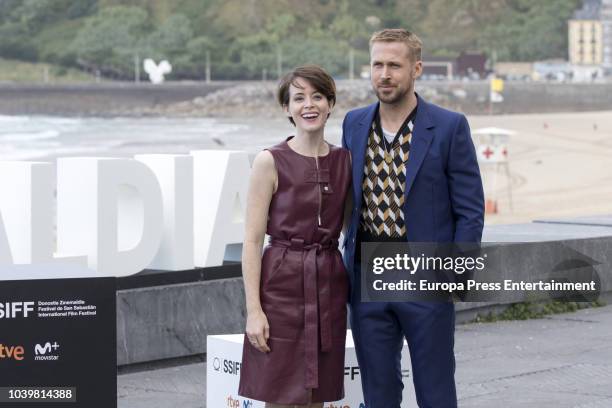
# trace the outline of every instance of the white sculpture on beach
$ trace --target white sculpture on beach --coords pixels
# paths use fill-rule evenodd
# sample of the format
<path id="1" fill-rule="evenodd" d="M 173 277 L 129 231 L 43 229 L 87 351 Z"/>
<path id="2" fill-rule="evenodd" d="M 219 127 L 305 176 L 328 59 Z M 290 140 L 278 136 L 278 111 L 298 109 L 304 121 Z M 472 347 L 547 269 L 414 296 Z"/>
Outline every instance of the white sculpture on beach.
<path id="1" fill-rule="evenodd" d="M 198 150 L 186 155 L 157 154 L 137 155 L 133 158 L 91 157 L 74 157 L 58 158 L 55 168 L 51 162 L 0 162 L 0 191 L 11 193 L 0 194 L 0 280 L 5 279 L 7 268 L 20 264 L 70 264 L 91 269 L 89 275 L 121 277 L 140 272 L 144 268 L 167 270 L 187 270 L 197 266 L 206 267 L 222 265 L 227 254 L 241 251 L 240 246 L 244 239 L 244 216 L 250 167 L 247 153 L 240 151 Z M 56 275 L 57 270 L 43 269 L 49 272 L 48 279 Z M 56 181 L 57 199 L 54 203 L 54 173 Z"/>
<path id="2" fill-rule="evenodd" d="M 150 81 L 154 84 L 160 84 L 164 82 L 164 76 L 172 72 L 172 66 L 167 60 L 163 60 L 157 65 L 153 59 L 147 58 L 143 62 L 145 72 L 149 75 Z"/>

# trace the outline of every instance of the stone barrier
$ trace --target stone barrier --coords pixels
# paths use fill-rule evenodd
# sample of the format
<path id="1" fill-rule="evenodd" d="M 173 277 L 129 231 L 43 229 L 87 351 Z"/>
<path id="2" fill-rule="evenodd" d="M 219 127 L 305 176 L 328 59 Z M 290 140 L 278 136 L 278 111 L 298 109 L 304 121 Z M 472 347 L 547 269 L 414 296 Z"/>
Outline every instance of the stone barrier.
<path id="1" fill-rule="evenodd" d="M 235 278 L 156 285 L 149 287 L 117 290 L 117 317 L 118 365 L 125 365 L 206 354 L 206 336 L 211 335 L 243 333 L 246 313 L 242 278 Z M 525 243 L 538 242 L 539 252 L 520 257 L 502 270 L 505 275 L 520 279 L 522 271 L 534 256 L 547 256 L 554 258 L 570 248 L 596 261 L 594 268 L 601 282 L 601 299 L 608 300 L 612 292 L 612 217 L 589 217 L 563 220 L 539 220 L 533 223 L 489 226 L 485 228 L 483 241 L 490 242 Z M 508 305 L 501 300 L 495 302 L 467 303 L 456 303 L 457 323 L 466 322 L 481 314 L 502 309 Z"/>

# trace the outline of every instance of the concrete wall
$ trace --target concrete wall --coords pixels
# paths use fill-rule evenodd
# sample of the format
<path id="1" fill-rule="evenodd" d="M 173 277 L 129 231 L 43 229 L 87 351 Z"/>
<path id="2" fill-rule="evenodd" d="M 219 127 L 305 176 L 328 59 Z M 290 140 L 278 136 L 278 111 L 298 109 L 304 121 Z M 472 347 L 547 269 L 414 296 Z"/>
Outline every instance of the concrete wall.
<path id="1" fill-rule="evenodd" d="M 209 84 L 199 83 L 170 83 L 158 86 L 148 84 L 116 83 L 107 83 L 87 85 L 24 85 L 0 84 L 0 114 L 34 114 L 78 116 L 111 116 L 122 115 L 133 116 L 159 114 L 158 108 L 181 102 L 188 102 L 217 90 L 237 85 L 240 82 L 216 82 Z M 506 81 L 503 94 L 504 102 L 493 104 L 493 113 L 534 113 L 612 110 L 612 83 L 578 84 Z M 416 87 L 428 100 L 454 110 L 470 114 L 489 114 L 489 81 L 418 81 Z M 355 94 L 342 95 L 339 105 L 351 108 L 367 103 L 359 98 L 354 103 L 350 101 L 364 93 L 368 95 L 367 102 L 375 101 L 368 81 L 354 81 Z M 262 97 L 273 106 L 272 93 L 262 92 Z M 245 110 L 243 115 L 248 117 L 249 111 Z"/>
<path id="2" fill-rule="evenodd" d="M 536 82 L 520 82 L 506 81 L 504 85 L 503 102 L 493 104 L 491 113 L 498 114 L 568 112 L 612 110 L 612 83 L 582 84 L 567 84 Z M 451 109 L 469 114 L 489 114 L 489 83 L 485 81 L 463 83 L 445 83 L 423 82 L 417 83 L 417 93 L 420 89 L 427 99 Z"/>
<path id="3" fill-rule="evenodd" d="M 117 291 L 117 357 L 118 365 L 122 365 L 195 355 L 205 353 L 206 336 L 214 334 L 242 333 L 245 326 L 245 304 L 243 284 L 241 278 L 216 280 Z"/>
<path id="4" fill-rule="evenodd" d="M 121 115 L 133 115 L 138 116 L 143 113 L 147 114 L 153 108 L 180 102 L 189 101 L 215 91 L 236 84 L 225 82 L 216 82 L 211 84 L 199 83 L 187 83 L 156 85 L 144 82 L 140 84 L 111 82 L 111 83 L 66 85 L 40 85 L 0 84 L 0 114 L 11 115 L 24 115 L 35 114 L 73 116 L 98 116 L 105 117 Z"/>

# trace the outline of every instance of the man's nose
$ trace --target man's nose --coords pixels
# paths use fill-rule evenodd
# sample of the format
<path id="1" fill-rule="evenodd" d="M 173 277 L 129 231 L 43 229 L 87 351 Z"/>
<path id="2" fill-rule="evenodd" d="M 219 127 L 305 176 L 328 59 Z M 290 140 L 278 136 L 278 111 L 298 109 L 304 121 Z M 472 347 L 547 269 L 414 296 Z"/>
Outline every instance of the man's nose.
<path id="1" fill-rule="evenodd" d="M 384 66 L 382 70 L 381 77 L 383 79 L 388 79 L 390 76 L 390 72 L 387 66 Z"/>

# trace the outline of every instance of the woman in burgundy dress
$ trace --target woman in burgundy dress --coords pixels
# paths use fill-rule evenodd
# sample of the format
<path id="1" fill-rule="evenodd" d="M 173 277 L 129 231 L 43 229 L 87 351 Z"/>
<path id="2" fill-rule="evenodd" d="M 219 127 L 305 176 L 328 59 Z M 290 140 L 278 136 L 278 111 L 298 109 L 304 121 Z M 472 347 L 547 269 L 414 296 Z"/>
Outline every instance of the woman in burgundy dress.
<path id="1" fill-rule="evenodd" d="M 245 240 L 242 255 L 247 311 L 247 320 L 239 392 L 241 396 L 267 402 L 266 407 L 322 407 L 324 403 L 343 399 L 344 359 L 346 331 L 346 304 L 348 293 L 348 280 L 338 248 L 338 238 L 343 224 L 345 201 L 350 185 L 351 169 L 349 151 L 329 144 L 324 139 L 324 128 L 335 101 L 335 86 L 332 78 L 319 66 L 304 66 L 295 69 L 281 80 L 278 92 L 278 100 L 296 130 L 296 135 L 279 144 L 259 153 L 254 160 L 248 196 Z M 261 253 L 266 232 L 270 237 L 270 243 Z"/>

